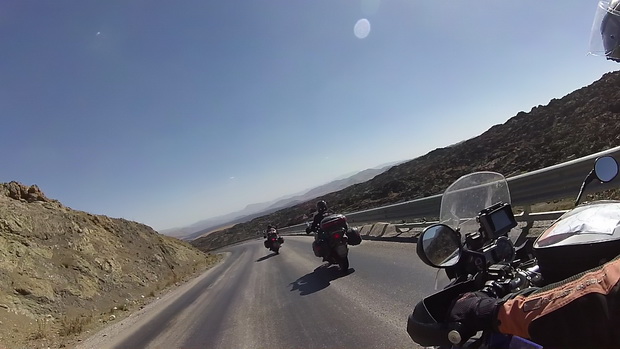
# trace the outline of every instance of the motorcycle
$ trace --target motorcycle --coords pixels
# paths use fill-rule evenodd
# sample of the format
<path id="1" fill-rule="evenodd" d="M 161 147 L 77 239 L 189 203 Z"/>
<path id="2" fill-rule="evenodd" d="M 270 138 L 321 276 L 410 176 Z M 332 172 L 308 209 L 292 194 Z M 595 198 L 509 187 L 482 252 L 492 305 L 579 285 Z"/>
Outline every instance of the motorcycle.
<path id="1" fill-rule="evenodd" d="M 542 346 L 521 337 L 485 331 L 468 338 L 461 323 L 447 320 L 451 305 L 464 293 L 480 291 L 497 298 L 531 287 L 540 287 L 591 268 L 615 257 L 620 249 L 620 228 L 615 229 L 620 219 L 620 202 L 603 200 L 577 206 L 587 185 L 597 178 L 602 184 L 612 181 L 618 173 L 618 164 L 611 156 L 596 159 L 594 167 L 583 182 L 573 209 L 564 214 L 540 235 L 533 244 L 528 244 L 523 231 L 519 234 L 510 201 L 510 194 L 507 181 L 501 174 L 493 172 L 477 172 L 461 177 L 447 188 L 442 197 L 439 223 L 427 227 L 418 238 L 416 252 L 424 263 L 435 268 L 444 269 L 451 282 L 442 290 L 426 297 L 416 305 L 407 325 L 407 330 L 413 340 L 424 346 L 436 346 L 450 348 L 542 348 Z M 571 264 L 559 256 L 574 255 L 578 253 L 580 264 Z"/>
<path id="2" fill-rule="evenodd" d="M 342 272 L 347 273 L 349 268 L 348 250 L 348 245 L 359 245 L 361 242 L 361 237 L 357 229 L 348 227 L 346 216 L 339 214 L 333 214 L 322 219 L 320 223 L 318 232 L 316 233 L 315 240 L 312 245 L 314 253 L 316 257 L 323 257 L 328 263 L 328 265 L 337 264 Z M 309 227 L 305 230 L 308 234 Z"/>
<path id="3" fill-rule="evenodd" d="M 264 246 L 275 253 L 275 254 L 279 254 L 279 250 L 284 241 L 283 237 L 279 237 L 275 229 L 271 229 L 264 237 L 267 239 L 264 242 Z"/>

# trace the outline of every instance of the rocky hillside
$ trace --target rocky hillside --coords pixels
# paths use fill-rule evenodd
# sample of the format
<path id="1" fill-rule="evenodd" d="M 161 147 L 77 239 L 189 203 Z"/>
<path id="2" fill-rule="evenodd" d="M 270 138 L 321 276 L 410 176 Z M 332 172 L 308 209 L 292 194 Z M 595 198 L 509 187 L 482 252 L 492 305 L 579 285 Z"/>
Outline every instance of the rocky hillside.
<path id="1" fill-rule="evenodd" d="M 529 112 L 521 111 L 503 124 L 494 126 L 479 136 L 449 147 L 434 150 L 425 155 L 394 167 L 371 180 L 322 197 L 336 212 L 351 212 L 415 199 L 441 193 L 453 181 L 462 175 L 477 170 L 499 171 L 508 177 L 538 169 L 620 145 L 620 72 L 606 73 L 600 80 L 558 99 L 553 99 L 545 106 L 534 106 Z M 206 251 L 233 242 L 249 238 L 254 232 L 270 223 L 285 226 L 302 223 L 315 206 L 313 200 L 233 227 L 193 241 L 192 244 Z"/>
<path id="2" fill-rule="evenodd" d="M 52 199 L 47 198 L 36 185 L 28 187 L 16 182 L 0 184 L 0 280 L 0 338 L 0 348 L 68 347 L 76 337 L 105 323 L 119 319 L 131 309 L 147 302 L 164 289 L 213 264 L 217 256 L 207 255 L 181 241 L 161 235 L 148 226 L 134 222 L 73 210 Z"/>

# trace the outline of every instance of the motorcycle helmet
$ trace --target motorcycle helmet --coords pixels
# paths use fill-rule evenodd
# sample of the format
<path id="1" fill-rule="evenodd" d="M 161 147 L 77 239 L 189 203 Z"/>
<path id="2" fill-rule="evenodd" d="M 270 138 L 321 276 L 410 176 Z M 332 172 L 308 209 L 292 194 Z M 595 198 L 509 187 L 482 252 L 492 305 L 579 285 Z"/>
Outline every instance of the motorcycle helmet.
<path id="1" fill-rule="evenodd" d="M 598 2 L 597 9 L 591 31 L 590 46 L 590 54 L 597 55 L 604 55 L 607 59 L 620 62 L 620 0 L 607 0 Z"/>
<path id="2" fill-rule="evenodd" d="M 323 213 L 327 211 L 327 203 L 323 200 L 321 200 L 317 202 L 316 206 L 319 213 Z"/>

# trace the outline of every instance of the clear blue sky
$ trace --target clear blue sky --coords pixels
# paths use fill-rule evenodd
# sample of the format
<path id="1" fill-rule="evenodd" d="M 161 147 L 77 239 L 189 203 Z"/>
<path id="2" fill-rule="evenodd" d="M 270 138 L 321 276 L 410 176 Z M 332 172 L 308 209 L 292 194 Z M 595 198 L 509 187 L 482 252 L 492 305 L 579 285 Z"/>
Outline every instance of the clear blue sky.
<path id="1" fill-rule="evenodd" d="M 75 209 L 138 221 L 159 229 L 189 225 L 197 221 L 323 184 L 341 175 L 396 160 L 408 159 L 477 135 L 517 114 L 590 84 L 618 65 L 587 54 L 596 1 L 522 0 L 518 1 L 356 0 L 165 0 L 46 1 L 11 0 L 0 2 L 0 147 L 2 154 L 0 182 L 16 181 L 39 185 L 46 194 Z M 359 19 L 367 19 L 371 30 L 365 38 L 356 37 L 354 28 Z"/>

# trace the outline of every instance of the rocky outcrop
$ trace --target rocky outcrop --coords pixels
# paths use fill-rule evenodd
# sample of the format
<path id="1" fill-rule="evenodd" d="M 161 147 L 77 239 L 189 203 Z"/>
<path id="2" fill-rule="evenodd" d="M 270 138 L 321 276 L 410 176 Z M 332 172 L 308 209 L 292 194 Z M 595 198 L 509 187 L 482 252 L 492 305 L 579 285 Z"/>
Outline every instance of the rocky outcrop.
<path id="1" fill-rule="evenodd" d="M 0 184 L 0 194 L 16 200 L 24 201 L 29 203 L 37 201 L 46 202 L 58 202 L 47 198 L 37 185 L 26 186 L 20 183 L 14 181 L 10 181 L 12 182 Z"/>
<path id="2" fill-rule="evenodd" d="M 73 210 L 52 199 L 47 198 L 36 185 L 26 186 L 17 182 L 0 184 L 0 281 L 0 347 L 39 347 L 28 340 L 49 340 L 45 347 L 51 347 L 85 331 L 89 327 L 96 326 L 122 315 L 118 313 L 145 302 L 164 289 L 205 268 L 214 262 L 215 256 L 205 254 L 185 242 L 159 234 L 150 227 L 136 222 Z M 46 324 L 42 329 L 40 320 Z"/>

